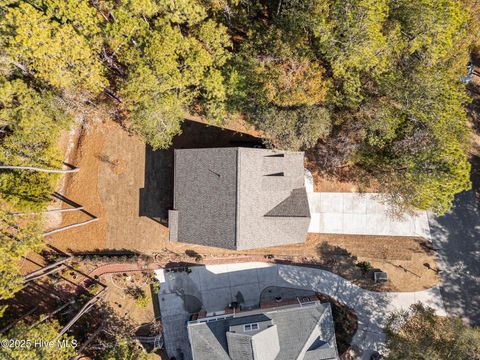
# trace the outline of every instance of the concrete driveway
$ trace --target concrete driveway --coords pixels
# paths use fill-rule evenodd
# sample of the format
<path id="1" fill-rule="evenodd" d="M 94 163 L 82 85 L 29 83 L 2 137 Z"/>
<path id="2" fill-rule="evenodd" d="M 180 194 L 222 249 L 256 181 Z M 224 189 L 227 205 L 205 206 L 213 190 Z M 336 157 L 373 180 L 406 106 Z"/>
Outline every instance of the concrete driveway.
<path id="1" fill-rule="evenodd" d="M 413 214 L 406 214 L 401 217 L 393 217 L 391 208 L 382 201 L 382 195 L 374 193 L 364 193 L 308 192 L 308 198 L 311 215 L 311 222 L 308 231 L 312 233 L 323 233 L 369 235 L 404 236 L 418 236 L 429 239 L 429 225 L 427 211 L 418 211 Z"/>
<path id="2" fill-rule="evenodd" d="M 441 270 L 442 284 L 441 291 L 447 313 L 460 316 L 471 325 L 480 326 L 480 204 L 475 195 L 474 190 L 457 195 L 452 211 L 441 217 L 432 219 L 430 225 L 433 244 L 437 250 L 439 259 L 438 263 Z"/>
<path id="3" fill-rule="evenodd" d="M 407 308 L 412 304 L 420 301 L 427 305 L 435 308 L 439 314 L 445 315 L 439 289 L 435 288 L 417 292 L 393 293 L 382 293 L 365 290 L 332 273 L 319 269 L 296 266 L 259 263 L 234 264 L 194 267 L 191 273 L 169 273 L 159 270 L 155 273 L 161 284 L 159 298 L 166 348 L 169 356 L 179 356 L 180 352 L 186 360 L 191 358 L 185 323 L 194 307 L 202 307 L 211 314 L 220 312 L 232 301 L 241 301 L 245 307 L 257 307 L 262 291 L 266 288 L 272 286 L 316 291 L 330 296 L 354 309 L 357 314 L 359 323 L 358 330 L 352 342 L 363 350 L 366 356 L 373 350 L 382 350 L 384 346 L 384 335 L 382 329 L 389 314 L 393 311 Z"/>

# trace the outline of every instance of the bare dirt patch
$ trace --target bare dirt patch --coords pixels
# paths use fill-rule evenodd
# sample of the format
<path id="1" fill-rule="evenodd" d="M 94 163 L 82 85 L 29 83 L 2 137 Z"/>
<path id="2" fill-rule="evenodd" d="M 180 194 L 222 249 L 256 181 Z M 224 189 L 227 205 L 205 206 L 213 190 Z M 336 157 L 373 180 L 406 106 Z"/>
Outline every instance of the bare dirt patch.
<path id="1" fill-rule="evenodd" d="M 137 335 L 147 336 L 147 327 L 155 321 L 155 318 L 149 282 L 145 280 L 144 274 L 136 272 L 127 273 L 107 274 L 100 277 L 100 281 L 108 286 L 108 290 L 105 296 L 104 300 L 108 302 L 117 315 L 121 318 L 127 318 L 132 325 L 137 329 Z M 143 296 L 139 293 L 143 294 L 145 301 L 143 301 L 139 298 L 136 299 L 135 296 Z M 134 291 L 138 289 L 139 295 Z"/>
<path id="2" fill-rule="evenodd" d="M 322 164 L 318 164 L 315 156 L 311 156 L 311 153 L 306 152 L 305 166 L 312 174 L 314 181 L 314 192 L 374 192 L 378 191 L 378 186 L 373 179 L 370 179 L 368 186 L 361 185 L 353 180 L 357 178 L 365 177 L 361 170 L 352 166 L 348 166 L 337 169 L 335 175 L 325 173 L 318 170 L 322 168 Z M 315 151 L 314 149 L 310 151 Z"/>
<path id="3" fill-rule="evenodd" d="M 167 243 L 165 250 L 159 253 L 159 257 L 169 257 L 174 258 L 175 253 L 181 259 L 185 260 L 185 253 L 190 254 L 190 262 L 197 262 L 200 254 L 201 261 L 209 262 L 218 257 L 228 258 L 230 262 L 234 262 L 236 258 L 247 256 L 265 256 L 273 261 L 317 266 L 337 274 L 365 288 L 380 291 L 416 291 L 426 289 L 438 284 L 439 278 L 436 270 L 435 255 L 428 242 L 421 238 L 377 236 L 314 234 L 309 234 L 305 244 L 288 245 L 244 251 L 233 251 L 196 245 L 180 243 Z M 374 284 L 372 278 L 374 273 L 363 274 L 361 270 L 356 264 L 365 260 L 370 263 L 373 269 L 381 270 L 388 273 L 389 281 L 382 285 Z"/>
<path id="4" fill-rule="evenodd" d="M 83 129 L 72 162 L 81 168 L 79 173 L 69 175 L 65 182 L 64 195 L 79 204 L 85 206 L 85 210 L 98 217 L 98 222 L 52 235 L 49 241 L 58 248 L 75 252 L 94 252 L 107 253 L 115 251 L 129 251 L 153 254 L 163 262 L 174 261 L 200 262 L 218 257 L 229 257 L 233 261 L 242 257 L 272 255 L 276 260 L 302 264 L 314 264 L 339 274 L 363 286 L 370 286 L 356 266 L 354 261 L 369 261 L 374 267 L 387 271 L 391 280 L 388 288 L 400 291 L 411 291 L 427 288 L 438 283 L 433 254 L 421 246 L 418 239 L 393 237 L 334 235 L 309 235 L 306 243 L 245 251 L 236 251 L 179 243 L 168 243 L 167 212 L 172 203 L 173 169 L 173 150 L 153 151 L 138 138 L 130 134 L 115 122 L 107 120 L 103 122 L 90 123 Z M 184 121 L 183 134 L 175 139 L 174 148 L 241 146 L 261 143 L 261 139 L 253 136 L 192 121 Z M 317 185 L 324 191 L 352 191 L 350 185 L 338 185 L 317 177 Z M 85 214 L 75 212 L 63 214 L 62 226 L 85 220 Z M 333 249 L 342 249 L 339 253 L 334 252 L 322 253 L 322 245 L 325 241 Z M 245 129 L 246 125 L 237 125 L 237 129 Z M 200 256 L 187 256 L 189 252 Z"/>
<path id="5" fill-rule="evenodd" d="M 80 205 L 84 206 L 86 211 L 99 218 L 97 222 L 56 234 L 51 236 L 50 243 L 62 250 L 77 252 L 84 252 L 117 250 L 128 250 L 149 253 L 160 251 L 165 247 L 168 238 L 167 219 L 167 211 L 171 208 L 173 184 L 173 149 L 154 151 L 144 144 L 142 140 L 126 131 L 111 119 L 100 122 L 88 122 L 82 127 L 71 162 L 81 168 L 78 173 L 67 175 L 62 186 L 62 195 Z M 196 121 L 186 120 L 182 126 L 183 134 L 175 138 L 174 148 L 229 146 L 244 146 L 261 144 L 261 139 L 243 133 L 204 124 Z M 61 224 L 63 226 L 87 220 L 88 216 L 79 212 L 63 214 Z M 247 131 L 247 124 L 239 122 L 234 127 Z"/>
<path id="6" fill-rule="evenodd" d="M 104 123 L 91 122 L 79 129 L 79 136 L 70 161 L 76 166 L 80 168 L 79 172 L 65 175 L 61 182 L 61 194 L 68 200 L 85 207 L 86 211 L 99 218 L 97 222 L 55 234 L 49 237 L 48 242 L 61 250 L 67 250 L 86 251 L 97 248 L 105 248 L 107 221 L 103 205 L 97 190 L 97 184 L 101 163 L 96 156 L 100 154 L 106 140 L 105 134 L 109 127 Z M 91 217 L 82 212 L 73 212 L 62 214 L 60 227 L 88 220 Z M 66 203 L 62 203 L 64 207 L 71 207 Z"/>

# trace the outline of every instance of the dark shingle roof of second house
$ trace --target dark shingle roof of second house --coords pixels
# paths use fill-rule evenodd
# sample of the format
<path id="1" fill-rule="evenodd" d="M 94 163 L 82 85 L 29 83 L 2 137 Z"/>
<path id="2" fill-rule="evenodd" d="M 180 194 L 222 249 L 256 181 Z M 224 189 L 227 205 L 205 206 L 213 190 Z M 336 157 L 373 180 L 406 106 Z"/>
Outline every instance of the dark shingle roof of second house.
<path id="1" fill-rule="evenodd" d="M 289 152 L 250 148 L 210 148 L 208 149 L 189 149 L 175 150 L 174 193 L 175 224 L 170 227 L 176 231 L 170 238 L 183 242 L 234 249 L 246 249 L 304 242 L 310 220 L 310 215 L 304 181 L 303 152 Z"/>
<path id="2" fill-rule="evenodd" d="M 319 359 L 338 359 L 331 308 L 329 303 L 304 306 L 294 306 L 282 307 L 270 310 L 254 310 L 252 315 L 240 313 L 234 318 L 192 323 L 187 326 L 192 349 L 193 360 L 219 360 L 226 359 L 239 360 L 258 359 L 287 360 L 298 359 L 302 360 Z M 240 324 L 249 324 L 257 322 L 258 330 L 252 332 L 242 331 L 242 327 L 234 326 Z M 265 320 L 253 319 L 260 311 Z M 265 326 L 261 323 L 265 321 Z"/>

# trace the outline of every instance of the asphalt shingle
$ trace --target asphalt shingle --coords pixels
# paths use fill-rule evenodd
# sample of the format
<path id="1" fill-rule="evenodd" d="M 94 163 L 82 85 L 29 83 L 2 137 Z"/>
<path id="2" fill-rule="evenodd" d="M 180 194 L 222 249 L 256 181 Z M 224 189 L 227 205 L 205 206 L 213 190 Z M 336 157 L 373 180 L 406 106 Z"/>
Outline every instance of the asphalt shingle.
<path id="1" fill-rule="evenodd" d="M 175 150 L 174 190 L 174 207 L 177 216 L 172 221 L 173 228 L 177 230 L 173 239 L 183 242 L 233 249 L 248 249 L 304 242 L 310 221 L 310 212 L 304 182 L 303 152 L 274 151 L 265 149 L 245 148 L 211 148 L 209 149 L 187 149 Z"/>

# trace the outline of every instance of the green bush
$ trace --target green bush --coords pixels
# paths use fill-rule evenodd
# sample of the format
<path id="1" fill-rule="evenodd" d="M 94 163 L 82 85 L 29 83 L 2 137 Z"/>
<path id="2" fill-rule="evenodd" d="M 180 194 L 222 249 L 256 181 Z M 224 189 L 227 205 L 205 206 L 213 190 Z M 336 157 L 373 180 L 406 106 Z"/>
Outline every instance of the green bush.
<path id="1" fill-rule="evenodd" d="M 361 261 L 356 264 L 357 267 L 359 267 L 364 275 L 366 274 L 373 269 L 373 268 L 370 262 L 365 261 Z"/>

